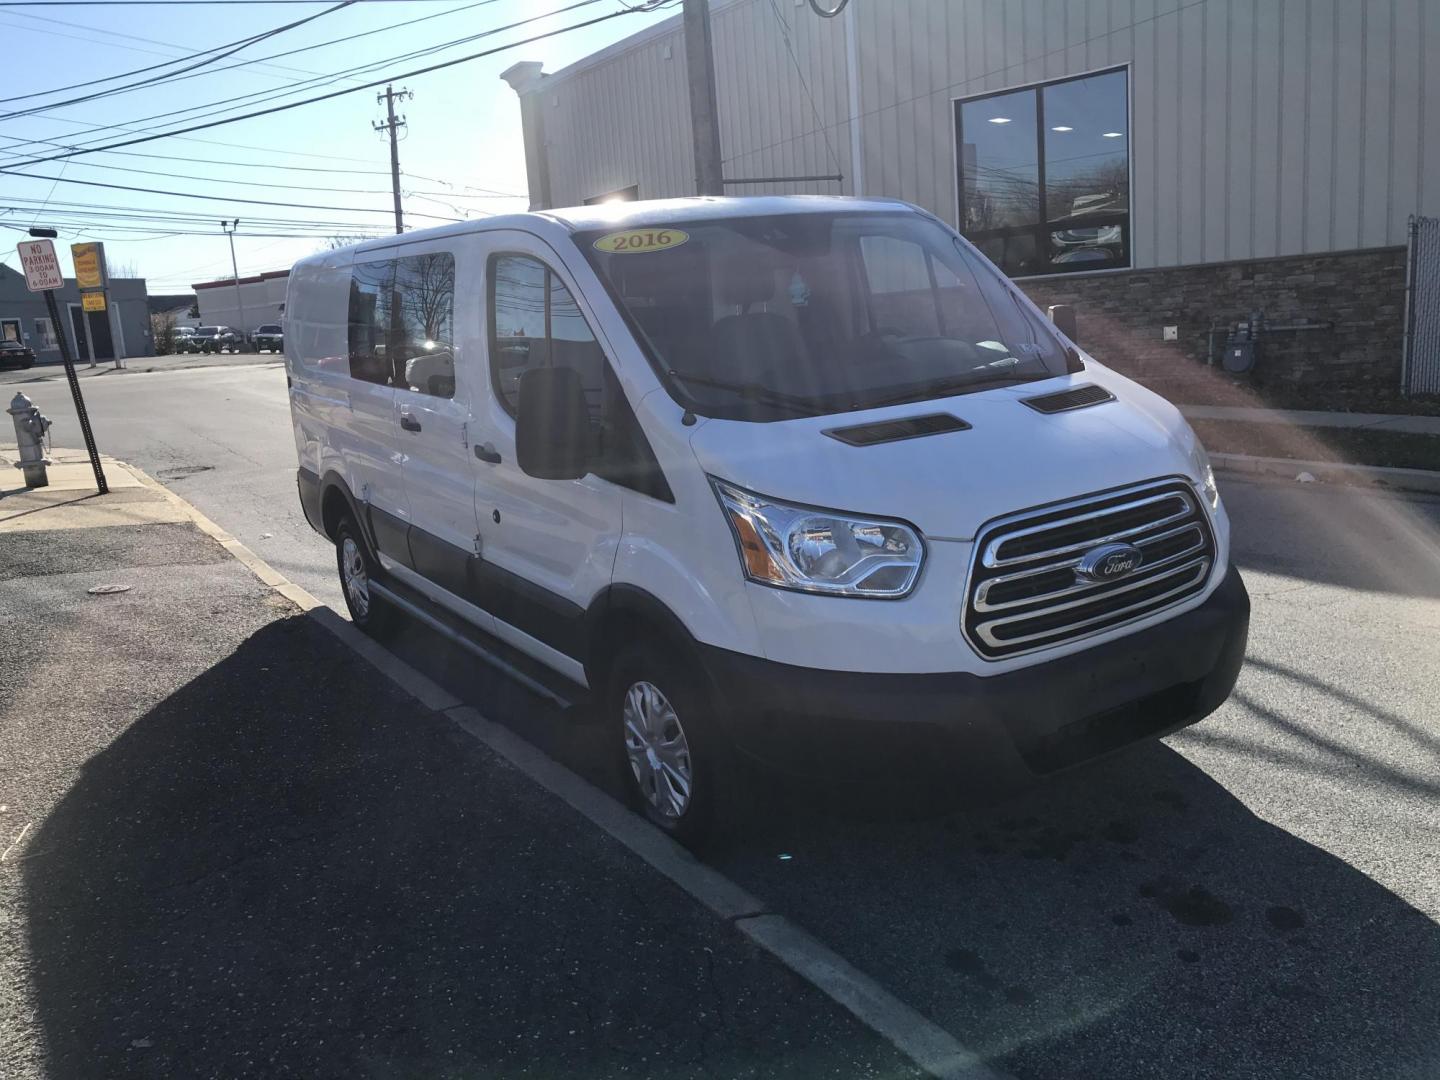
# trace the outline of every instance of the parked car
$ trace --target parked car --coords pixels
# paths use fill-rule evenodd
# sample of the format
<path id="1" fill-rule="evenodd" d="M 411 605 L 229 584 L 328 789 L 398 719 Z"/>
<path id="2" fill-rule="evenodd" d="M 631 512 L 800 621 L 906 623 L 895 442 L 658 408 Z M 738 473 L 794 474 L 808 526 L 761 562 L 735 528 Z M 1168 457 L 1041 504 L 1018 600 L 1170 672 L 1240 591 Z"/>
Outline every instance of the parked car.
<path id="1" fill-rule="evenodd" d="M 13 339 L 0 339 L 0 366 L 12 365 L 25 369 L 32 367 L 36 360 L 35 353 L 31 347 Z"/>
<path id="2" fill-rule="evenodd" d="M 236 331 L 226 326 L 201 326 L 196 329 L 194 341 L 200 353 L 220 353 L 228 350 L 238 352 L 243 342 L 242 336 Z"/>
<path id="3" fill-rule="evenodd" d="M 299 498 L 310 523 L 334 543 L 340 580 L 353 623 L 374 634 L 405 613 L 535 685 L 592 699 L 637 805 L 661 828 L 690 843 L 739 818 L 752 803 L 736 777 L 802 775 L 846 782 L 931 775 L 968 792 L 1004 792 L 1204 718 L 1230 694 L 1246 649 L 1249 597 L 1229 557 L 1229 522 L 1205 452 L 1176 407 L 1083 353 L 962 237 L 929 213 L 892 201 L 755 197 L 548 210 L 383 239 L 301 260 L 290 275 L 286 310 Z M 445 376 L 426 386 L 405 376 L 427 346 L 446 358 Z"/>
<path id="4" fill-rule="evenodd" d="M 191 353 L 198 353 L 200 348 L 197 336 L 197 328 L 192 326 L 177 326 L 173 327 L 172 352 L 176 354 Z"/>
<path id="5" fill-rule="evenodd" d="M 283 334 L 282 327 L 278 324 L 266 324 L 260 326 L 254 331 L 251 339 L 255 352 L 283 352 Z"/>

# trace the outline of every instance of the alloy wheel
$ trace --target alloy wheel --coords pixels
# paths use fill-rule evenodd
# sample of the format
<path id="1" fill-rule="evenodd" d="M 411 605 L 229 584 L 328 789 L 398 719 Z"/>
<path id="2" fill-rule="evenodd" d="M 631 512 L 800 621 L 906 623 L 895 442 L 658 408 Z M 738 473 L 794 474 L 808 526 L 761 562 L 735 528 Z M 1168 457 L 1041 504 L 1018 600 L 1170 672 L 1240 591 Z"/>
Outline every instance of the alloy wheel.
<path id="1" fill-rule="evenodd" d="M 354 614 L 362 619 L 368 615 L 370 607 L 370 597 L 368 583 L 368 576 L 363 553 L 353 537 L 346 536 L 343 541 L 341 551 L 341 563 L 342 583 Z"/>
<path id="2" fill-rule="evenodd" d="M 627 758 L 641 793 L 653 809 L 666 819 L 677 820 L 684 815 L 690 804 L 693 781 L 690 747 L 676 711 L 663 693 L 652 682 L 640 681 L 631 685 L 625 696 L 622 714 Z"/>

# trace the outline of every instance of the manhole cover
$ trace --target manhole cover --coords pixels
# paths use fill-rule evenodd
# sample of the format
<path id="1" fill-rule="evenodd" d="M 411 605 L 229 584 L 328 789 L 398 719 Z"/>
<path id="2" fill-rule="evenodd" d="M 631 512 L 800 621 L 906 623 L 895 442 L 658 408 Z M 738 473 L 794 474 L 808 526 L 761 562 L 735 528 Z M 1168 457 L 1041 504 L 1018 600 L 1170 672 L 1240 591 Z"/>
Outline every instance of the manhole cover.
<path id="1" fill-rule="evenodd" d="M 93 595 L 104 595 L 127 592 L 131 589 L 131 585 L 111 584 L 100 585 L 89 588 L 87 592 Z"/>

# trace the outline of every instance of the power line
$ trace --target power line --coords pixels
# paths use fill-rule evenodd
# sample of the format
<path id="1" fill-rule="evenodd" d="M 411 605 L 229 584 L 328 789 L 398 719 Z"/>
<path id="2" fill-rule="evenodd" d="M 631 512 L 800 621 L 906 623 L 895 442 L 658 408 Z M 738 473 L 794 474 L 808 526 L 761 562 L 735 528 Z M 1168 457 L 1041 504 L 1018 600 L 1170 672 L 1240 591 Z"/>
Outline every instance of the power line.
<path id="1" fill-rule="evenodd" d="M 227 47 L 255 40 L 253 36 L 179 56 L 154 64 L 111 75 L 64 86 L 0 99 L 0 103 L 5 103 L 42 97 L 109 82 L 152 71 L 182 62 L 187 59 L 195 59 Z"/>
<path id="2" fill-rule="evenodd" d="M 34 114 L 44 109 L 59 108 L 86 102 L 177 79 L 206 66 L 227 58 L 250 46 L 306 24 L 353 5 L 358 0 L 341 0 L 324 10 L 264 32 L 230 45 L 216 47 L 224 50 L 197 62 L 190 67 L 177 72 L 162 73 L 125 86 L 78 96 L 36 108 L 18 110 L 0 114 L 0 121 Z M 184 62 L 184 58 L 179 58 L 176 63 Z M 170 65 L 155 65 L 161 67 Z"/>
<path id="3" fill-rule="evenodd" d="M 211 183 L 219 183 L 231 186 L 337 193 L 375 195 L 389 194 L 389 189 L 358 189 L 325 185 L 298 185 L 249 180 L 250 181 L 137 168 L 132 166 L 114 166 L 85 161 L 72 161 L 65 163 L 74 166 L 178 179 L 192 180 Z M 15 172 L 11 175 L 24 176 L 33 174 Z M 10 171 L 0 167 L 0 172 Z M 474 198 L 487 196 L 468 196 Z"/>
<path id="4" fill-rule="evenodd" d="M 105 124 L 95 125 L 73 134 L 77 137 L 102 131 L 120 130 L 135 134 L 144 134 L 166 126 L 137 127 L 150 121 L 192 113 L 191 121 L 232 111 L 230 104 L 245 101 L 256 103 L 279 100 L 297 93 L 346 80 L 352 76 L 373 71 L 386 65 L 434 54 L 451 48 L 591 5 L 600 0 L 579 0 L 567 6 L 437 45 L 426 46 L 398 56 L 371 61 L 333 74 L 319 75 L 284 88 L 269 88 L 197 105 L 171 110 L 119 124 Z M 74 123 L 69 119 L 38 111 L 34 114 Z M 97 145 L 102 139 L 73 144 L 78 147 Z M 18 141 L 10 147 L 28 145 L 43 140 Z"/>
<path id="5" fill-rule="evenodd" d="M 188 165 L 215 165 L 227 168 L 243 168 L 276 171 L 353 175 L 388 176 L 388 170 L 374 169 L 350 169 L 309 166 L 281 165 L 268 162 L 228 161 L 187 157 L 178 160 L 174 155 L 154 154 L 133 151 L 116 150 L 103 152 L 116 157 L 129 157 L 159 161 L 182 161 Z M 486 192 L 489 197 L 528 198 L 522 194 L 471 185 L 460 185 L 468 190 Z M 103 165 L 93 162 L 73 162 L 77 165 L 146 174 L 155 174 L 153 170 L 146 170 L 114 165 Z M 41 143 L 60 149 L 74 149 L 72 145 L 51 140 L 22 140 L 0 134 L 17 145 L 29 142 Z M 451 180 L 423 175 L 406 171 L 403 175 L 408 178 L 445 185 L 453 185 Z M 196 179 L 223 181 L 220 177 L 192 177 Z M 320 190 L 345 190 L 324 187 Z M 158 175 L 180 175 L 167 172 Z"/>
<path id="6" fill-rule="evenodd" d="M 823 126 L 823 121 L 815 100 L 801 68 L 790 38 L 789 29 L 775 0 L 768 0 L 779 29 L 781 38 L 801 86 L 808 101 L 816 123 L 821 126 L 824 143 L 834 169 L 838 173 L 843 171 L 839 160 L 831 143 L 828 131 Z M 816 11 L 826 18 L 835 17 L 849 0 L 842 0 L 839 6 L 832 14 L 826 15 L 816 6 Z M 812 6 L 816 5 L 816 0 L 810 0 Z"/>
<path id="7" fill-rule="evenodd" d="M 18 175 L 40 180 L 52 180 L 69 184 L 150 194 L 242 204 L 276 206 L 292 209 L 307 209 L 363 213 L 392 213 L 386 209 L 367 207 L 345 207 L 317 204 L 304 204 L 219 195 L 213 195 L 164 189 L 157 189 L 67 178 L 17 172 L 16 170 L 0 168 L 0 174 Z M 416 216 L 432 218 L 438 220 L 455 220 L 437 215 L 417 214 Z"/>
<path id="8" fill-rule="evenodd" d="M 309 166 L 282 165 L 269 162 L 221 161 L 210 159 L 186 157 L 177 159 L 173 154 L 156 154 L 119 150 L 104 152 L 116 157 L 130 157 L 160 161 L 182 161 L 188 165 L 215 165 L 230 168 L 256 168 L 271 171 L 306 172 L 352 175 L 388 175 L 388 170 L 370 169 L 344 169 Z M 26 140 L 0 134 L 0 138 L 8 139 L 15 145 L 41 144 L 61 149 L 75 149 L 73 145 L 52 140 L 33 139 Z M 429 177 L 416 177 L 425 180 L 433 180 Z M 13 158 L 24 155 L 12 154 Z"/>
<path id="9" fill-rule="evenodd" d="M 179 58 L 184 56 L 188 48 L 168 42 L 107 28 L 101 37 L 97 38 L 93 27 L 84 23 L 77 23 L 25 11 L 5 10 L 0 13 L 23 19 L 84 31 L 84 36 L 27 25 L 20 27 L 31 32 L 89 42 L 101 42 L 110 47 L 149 55 Z M 314 76 L 319 73 L 305 69 L 259 62 L 255 66 L 260 73 L 273 78 L 290 78 L 297 74 Z M 141 42 L 162 47 L 163 51 L 126 44 L 116 39 Z"/>
<path id="10" fill-rule="evenodd" d="M 206 75 L 216 74 L 242 67 L 264 65 L 273 60 L 321 49 L 452 15 L 497 2 L 497 0 L 477 0 L 462 6 L 334 39 L 249 60 L 208 71 L 203 71 L 186 74 L 175 73 L 170 81 L 177 82 Z M 42 91 L 13 98 L 0 98 L 0 102 L 15 101 L 62 92 L 100 82 L 110 81 L 177 63 L 181 58 L 118 75 L 48 91 Z M 132 88 L 115 88 L 107 93 L 120 94 Z M 321 73 L 305 72 L 301 69 L 290 69 L 317 76 Z M 198 56 L 213 49 L 194 54 Z M 55 105 L 47 105 L 43 108 L 58 107 Z"/>
<path id="11" fill-rule="evenodd" d="M 497 47 L 341 90 L 244 114 L 129 140 L 124 140 L 100 147 L 82 147 L 63 154 L 34 158 L 14 164 L 18 167 L 44 163 L 183 135 L 312 104 L 380 86 L 392 81 L 406 80 L 577 30 L 585 28 L 633 13 L 628 8 Z M 292 0 L 265 0 L 265 2 L 292 2 Z M 242 2 L 242 0 L 225 0 L 225 2 Z"/>
<path id="12" fill-rule="evenodd" d="M 0 0 L 0 8 L 28 7 L 33 8 L 96 6 L 195 6 L 270 5 L 314 3 L 319 0 Z M 443 0 L 353 0 L 353 2 L 374 3 L 396 3 L 441 2 Z"/>
<path id="13" fill-rule="evenodd" d="M 580 0 L 564 7 L 444 43 L 420 48 L 398 56 L 368 62 L 334 74 L 316 76 L 286 88 L 271 88 L 152 115 L 123 123 L 94 125 L 74 134 L 79 136 L 107 130 L 119 130 L 142 135 L 164 126 L 136 127 L 149 121 L 189 113 L 196 113 L 191 120 L 220 115 L 233 110 L 221 106 L 243 101 L 274 101 L 300 92 L 309 84 L 312 89 L 344 80 L 356 74 L 370 72 L 386 65 L 425 56 L 593 4 L 600 0 Z M 8 150 L 14 154 L 16 147 L 50 142 L 49 140 L 14 140 Z M 70 123 L 78 122 L 47 112 L 36 111 L 32 114 Z M 66 146 L 71 149 L 97 145 L 102 141 L 98 139 Z"/>

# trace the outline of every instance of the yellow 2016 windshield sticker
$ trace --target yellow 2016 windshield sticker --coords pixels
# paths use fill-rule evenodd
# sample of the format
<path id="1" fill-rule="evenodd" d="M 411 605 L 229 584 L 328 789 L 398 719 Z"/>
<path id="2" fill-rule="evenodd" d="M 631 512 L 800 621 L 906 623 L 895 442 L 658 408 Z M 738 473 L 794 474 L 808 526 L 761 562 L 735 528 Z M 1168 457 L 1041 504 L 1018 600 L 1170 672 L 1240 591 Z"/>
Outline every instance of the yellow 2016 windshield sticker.
<path id="1" fill-rule="evenodd" d="M 594 241 L 593 246 L 596 250 L 608 253 L 645 253 L 666 250 L 686 243 L 690 238 L 688 233 L 674 228 L 630 229 L 607 234 Z"/>

